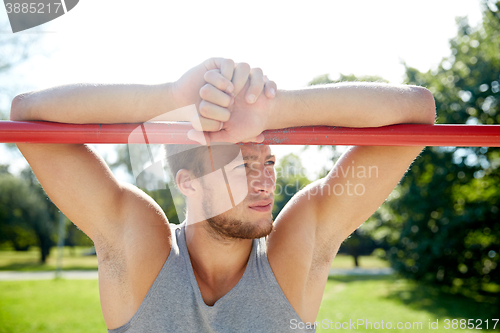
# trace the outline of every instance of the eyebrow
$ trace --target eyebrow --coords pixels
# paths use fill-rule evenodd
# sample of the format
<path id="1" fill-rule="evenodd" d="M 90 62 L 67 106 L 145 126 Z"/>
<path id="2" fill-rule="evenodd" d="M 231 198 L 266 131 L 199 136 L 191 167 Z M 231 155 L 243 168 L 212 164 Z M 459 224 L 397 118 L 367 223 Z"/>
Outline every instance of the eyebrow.
<path id="1" fill-rule="evenodd" d="M 244 162 L 245 161 L 250 160 L 254 161 L 252 160 L 257 160 L 258 158 L 258 156 L 254 155 L 250 155 L 252 156 L 247 156 L 243 157 Z M 274 157 L 275 159 L 275 155 L 267 155 L 265 159 L 267 160 Z"/>

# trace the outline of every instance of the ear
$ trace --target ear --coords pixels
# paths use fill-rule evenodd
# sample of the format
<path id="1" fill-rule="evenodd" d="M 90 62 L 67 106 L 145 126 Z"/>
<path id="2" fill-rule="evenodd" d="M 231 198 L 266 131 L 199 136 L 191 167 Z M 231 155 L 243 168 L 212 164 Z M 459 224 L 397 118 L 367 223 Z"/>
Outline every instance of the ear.
<path id="1" fill-rule="evenodd" d="M 201 185 L 199 181 L 193 174 L 191 171 L 184 169 L 180 169 L 177 173 L 175 178 L 176 184 L 179 190 L 184 196 L 189 197 L 195 196 L 196 194 L 201 192 Z"/>

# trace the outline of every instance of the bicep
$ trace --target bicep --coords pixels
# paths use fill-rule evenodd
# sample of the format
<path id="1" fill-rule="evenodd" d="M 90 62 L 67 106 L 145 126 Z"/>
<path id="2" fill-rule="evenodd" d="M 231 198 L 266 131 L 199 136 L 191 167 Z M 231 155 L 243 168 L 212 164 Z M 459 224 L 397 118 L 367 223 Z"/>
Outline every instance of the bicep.
<path id="1" fill-rule="evenodd" d="M 90 147 L 86 145 L 62 144 L 18 144 L 18 147 L 27 160 L 40 183 L 49 197 L 54 203 L 67 217 L 93 240 L 101 233 L 106 233 L 107 229 L 112 228 L 119 221 L 124 189 L 116 179 L 102 158 Z"/>

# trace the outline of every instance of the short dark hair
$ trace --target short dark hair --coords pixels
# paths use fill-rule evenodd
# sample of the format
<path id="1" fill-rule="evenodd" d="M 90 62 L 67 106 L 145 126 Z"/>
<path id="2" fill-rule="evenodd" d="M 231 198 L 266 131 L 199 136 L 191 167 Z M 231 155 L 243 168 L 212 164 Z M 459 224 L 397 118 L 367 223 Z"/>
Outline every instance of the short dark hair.
<path id="1" fill-rule="evenodd" d="M 191 171 L 196 178 L 198 178 L 205 174 L 205 169 L 203 161 L 204 159 L 208 158 L 208 151 L 207 146 L 197 145 L 175 144 L 166 144 L 164 146 L 166 154 L 166 160 L 174 181 L 178 171 L 184 169 Z"/>
<path id="2" fill-rule="evenodd" d="M 214 168 L 215 170 L 219 169 L 232 160 L 239 154 L 240 150 L 239 145 L 224 143 L 214 143 L 209 146 L 197 144 L 190 145 L 186 144 L 168 144 L 164 145 L 166 153 L 166 158 L 168 166 L 172 174 L 174 181 L 178 171 L 184 169 L 191 171 L 196 178 L 202 177 L 208 173 Z M 212 154 L 212 160 L 210 157 Z"/>

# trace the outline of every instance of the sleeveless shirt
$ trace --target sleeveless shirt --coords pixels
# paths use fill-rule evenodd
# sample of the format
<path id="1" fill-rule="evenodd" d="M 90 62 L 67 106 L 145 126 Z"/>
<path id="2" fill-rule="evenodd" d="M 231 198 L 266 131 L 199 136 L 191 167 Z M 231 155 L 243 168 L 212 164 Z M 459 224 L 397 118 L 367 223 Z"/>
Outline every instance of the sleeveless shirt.
<path id="1" fill-rule="evenodd" d="M 282 332 L 315 332 L 314 327 L 304 324 L 283 293 L 272 271 L 267 258 L 267 250 L 265 238 L 254 239 L 250 256 L 244 273 L 240 280 L 230 291 L 211 306 L 205 304 L 198 286 L 192 267 L 185 239 L 185 222 L 179 225 L 171 225 L 172 235 L 172 244 L 170 254 L 158 275 L 134 316 L 124 325 L 116 329 L 108 330 L 108 333 L 131 333 L 162 332 L 189 333 L 208 332 L 212 333 L 247 332 L 277 333 Z"/>

